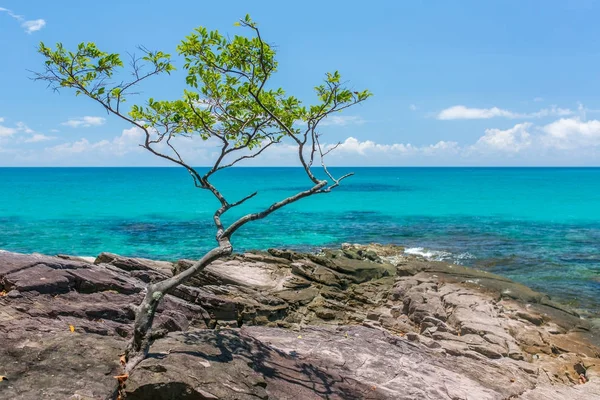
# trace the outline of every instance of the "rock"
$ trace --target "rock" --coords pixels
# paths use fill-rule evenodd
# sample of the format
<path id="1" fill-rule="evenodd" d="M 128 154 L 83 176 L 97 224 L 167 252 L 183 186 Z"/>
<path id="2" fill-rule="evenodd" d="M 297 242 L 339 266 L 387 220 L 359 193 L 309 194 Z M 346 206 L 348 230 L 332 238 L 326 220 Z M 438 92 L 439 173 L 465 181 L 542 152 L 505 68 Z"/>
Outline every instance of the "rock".
<path id="1" fill-rule="evenodd" d="M 336 314 L 333 310 L 326 308 L 318 308 L 315 312 L 316 316 L 324 320 L 331 320 L 335 318 L 336 318 Z"/>
<path id="2" fill-rule="evenodd" d="M 299 306 L 303 306 L 308 304 L 317 297 L 320 291 L 314 287 L 308 287 L 308 288 L 297 290 L 286 290 L 275 292 L 274 295 L 279 298 L 290 304 Z"/>
<path id="3" fill-rule="evenodd" d="M 543 324 L 543 318 L 539 315 L 535 315 L 527 312 L 521 311 L 516 313 L 516 317 L 524 319 L 532 323 L 537 326 L 539 326 Z"/>
<path id="4" fill-rule="evenodd" d="M 377 395 L 378 391 L 359 383 L 340 378 L 341 369 L 330 371 L 317 365 L 301 360 L 294 352 L 283 351 L 258 338 L 239 330 L 201 330 L 184 333 L 172 333 L 154 345 L 152 354 L 129 376 L 124 392 L 128 399 L 158 400 L 175 398 L 180 399 L 235 399 L 244 400 L 267 399 L 319 399 L 326 395 L 331 399 L 343 399 L 344 393 L 355 397 L 362 393 L 373 393 Z M 290 332 L 278 329 L 267 328 L 267 332 Z M 380 394 L 378 398 L 389 398 Z"/>
<path id="5" fill-rule="evenodd" d="M 76 256 L 61 254 L 57 254 L 56 257 L 66 260 L 74 261 L 79 262 L 83 262 L 93 264 L 96 259 L 96 257 L 86 257 Z"/>
<path id="6" fill-rule="evenodd" d="M 8 274 L 3 278 L 3 286 L 7 291 L 16 290 L 21 292 L 36 291 L 41 294 L 56 293 L 66 293 L 74 280 L 73 276 L 67 272 L 62 270 L 57 270 L 43 264 L 37 264 L 27 269 Z"/>
<path id="7" fill-rule="evenodd" d="M 69 332 L 67 325 L 62 331 L 38 336 L 30 333 L 17 339 L 9 339 L 1 333 L 0 359 L 2 360 L 2 374 L 9 379 L 0 383 L 0 398 L 29 400 L 40 399 L 58 399 L 81 398 L 104 399 L 115 390 L 115 380 L 113 376 L 120 373 L 119 356 L 125 343 L 122 339 L 91 334 Z"/>
<path id="8" fill-rule="evenodd" d="M 247 253 L 220 260 L 166 296 L 156 312 L 150 356 L 133 371 L 124 388 L 128 398 L 139 399 L 247 399 L 363 399 L 468 398 L 486 399 L 515 398 L 542 399 L 554 392 L 572 396 L 580 373 L 574 365 L 585 365 L 589 383 L 576 386 L 578 398 L 595 398 L 598 392 L 600 353 L 594 328 L 568 309 L 552 303 L 548 298 L 495 275 L 458 266 L 432 262 L 403 255 L 400 247 L 344 245 L 342 250 L 325 250 L 315 255 L 283 250 Z M 194 261 L 182 260 L 174 264 L 102 253 L 93 264 L 75 257 L 53 257 L 0 252 L 0 357 L 10 381 L 0 382 L 0 398 L 30 399 L 47 398 L 106 398 L 114 393 L 116 375 L 120 373 L 118 358 L 131 335 L 134 309 L 144 295 L 146 285 L 189 267 Z M 60 359 L 59 368 L 50 367 Z"/>
<path id="9" fill-rule="evenodd" d="M 94 269 L 79 269 L 68 272 L 73 277 L 77 292 L 85 293 L 89 293 L 112 290 L 120 293 L 129 294 L 138 293 L 141 289 L 141 285 L 134 282 L 130 279 L 126 279 L 100 266 Z"/>
<path id="10" fill-rule="evenodd" d="M 133 258 L 123 257 L 110 253 L 102 253 L 95 259 L 94 264 L 109 264 L 126 271 L 143 270 L 156 270 L 168 276 L 172 276 L 173 264 L 169 262 L 159 261 L 141 258 Z"/>

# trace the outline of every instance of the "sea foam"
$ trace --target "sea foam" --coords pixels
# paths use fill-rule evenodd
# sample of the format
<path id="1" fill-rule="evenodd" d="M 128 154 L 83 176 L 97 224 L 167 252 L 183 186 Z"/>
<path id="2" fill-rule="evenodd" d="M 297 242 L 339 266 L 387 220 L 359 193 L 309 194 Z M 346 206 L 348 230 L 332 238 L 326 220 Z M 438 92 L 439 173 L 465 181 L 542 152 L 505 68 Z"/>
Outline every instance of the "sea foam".
<path id="1" fill-rule="evenodd" d="M 455 264 L 462 264 L 462 260 L 471 259 L 476 258 L 468 252 L 458 254 L 454 254 L 450 252 L 441 250 L 434 250 L 426 249 L 422 247 L 414 247 L 412 248 L 408 248 L 404 250 L 405 254 L 420 256 L 429 260 L 436 261 L 442 261 L 451 262 Z"/>

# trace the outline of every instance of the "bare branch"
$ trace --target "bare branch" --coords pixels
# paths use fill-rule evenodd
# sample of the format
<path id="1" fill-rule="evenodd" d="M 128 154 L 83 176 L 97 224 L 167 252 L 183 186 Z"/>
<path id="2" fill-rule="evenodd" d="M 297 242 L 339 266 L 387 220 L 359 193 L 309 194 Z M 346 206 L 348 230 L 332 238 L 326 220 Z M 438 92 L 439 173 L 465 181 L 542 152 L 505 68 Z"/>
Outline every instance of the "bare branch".
<path id="1" fill-rule="evenodd" d="M 308 190 L 300 192 L 294 195 L 273 204 L 263 211 L 246 215 L 233 223 L 226 229 L 221 237 L 228 239 L 241 227 L 246 224 L 246 223 L 264 218 L 280 208 L 316 193 L 321 189 L 327 185 L 327 181 L 319 181 L 319 183 Z"/>

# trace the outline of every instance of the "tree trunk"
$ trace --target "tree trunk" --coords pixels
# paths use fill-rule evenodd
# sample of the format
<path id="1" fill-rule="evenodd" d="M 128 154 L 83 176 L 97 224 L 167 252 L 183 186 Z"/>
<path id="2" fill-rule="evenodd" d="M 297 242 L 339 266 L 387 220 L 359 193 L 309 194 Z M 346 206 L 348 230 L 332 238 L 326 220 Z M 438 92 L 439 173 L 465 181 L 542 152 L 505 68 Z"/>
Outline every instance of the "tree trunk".
<path id="1" fill-rule="evenodd" d="M 151 344 L 151 330 L 156 311 L 160 302 L 165 295 L 169 293 L 179 285 L 184 283 L 190 278 L 202 270 L 211 263 L 218 259 L 232 254 L 232 246 L 227 238 L 219 240 L 219 246 L 211 250 L 189 268 L 174 276 L 165 280 L 148 286 L 146 294 L 142 302 L 136 310 L 133 336 L 126 349 L 125 358 L 126 358 L 125 373 L 128 374 L 142 361 L 146 358 Z"/>

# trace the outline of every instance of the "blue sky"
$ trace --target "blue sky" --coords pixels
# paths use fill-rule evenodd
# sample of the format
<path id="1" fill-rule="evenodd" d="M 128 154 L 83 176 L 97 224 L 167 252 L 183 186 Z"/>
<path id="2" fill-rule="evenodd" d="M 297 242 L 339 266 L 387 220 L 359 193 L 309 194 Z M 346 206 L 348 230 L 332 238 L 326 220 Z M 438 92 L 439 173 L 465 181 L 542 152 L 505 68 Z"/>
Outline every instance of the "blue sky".
<path id="1" fill-rule="evenodd" d="M 600 165 L 600 24 L 600 2 L 580 0 L 562 1 L 363 1 L 328 2 L 322 1 L 282 2 L 214 2 L 173 0 L 169 2 L 143 1 L 63 2 L 0 0 L 0 116 L 0 166 L 43 166 L 166 165 L 138 147 L 140 133 L 106 113 L 95 104 L 66 91 L 57 94 L 30 79 L 30 70 L 42 70 L 43 59 L 35 51 L 39 40 L 51 45 L 59 41 L 71 48 L 81 41 L 95 41 L 103 51 L 126 53 L 140 45 L 173 53 L 178 42 L 199 25 L 237 35 L 233 22 L 249 12 L 260 25 L 264 39 L 278 48 L 279 70 L 273 83 L 308 102 L 313 101 L 312 90 L 326 71 L 338 69 L 355 89 L 370 88 L 375 97 L 329 121 L 322 130 L 328 143 L 344 143 L 328 158 L 331 165 Z M 176 74 L 168 79 L 160 78 L 145 86 L 142 97 L 177 99 L 184 87 L 182 75 Z M 209 143 L 185 143 L 187 159 L 195 165 L 208 165 L 214 152 Z M 288 165 L 293 159 L 287 146 L 281 146 L 263 155 L 260 165 Z"/>

